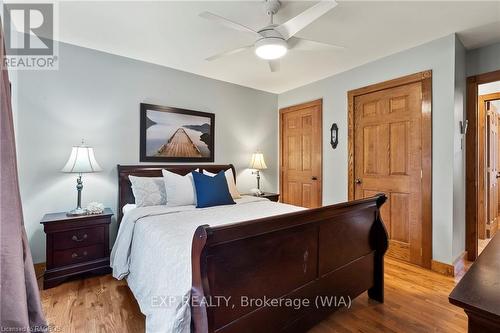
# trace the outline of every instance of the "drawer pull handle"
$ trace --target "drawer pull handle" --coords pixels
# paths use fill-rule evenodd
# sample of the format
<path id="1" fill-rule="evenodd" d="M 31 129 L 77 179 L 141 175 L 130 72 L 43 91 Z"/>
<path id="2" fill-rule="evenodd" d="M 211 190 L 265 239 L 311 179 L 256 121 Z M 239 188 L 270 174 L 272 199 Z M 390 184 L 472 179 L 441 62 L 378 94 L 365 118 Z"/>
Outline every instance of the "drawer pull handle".
<path id="1" fill-rule="evenodd" d="M 88 235 L 86 234 L 84 234 L 82 238 L 79 238 L 75 235 L 72 236 L 72 240 L 78 242 L 80 242 L 86 239 L 87 239 Z"/>
<path id="2" fill-rule="evenodd" d="M 76 258 L 80 257 L 79 256 L 77 253 L 73 253 L 72 256 L 73 259 Z M 83 257 L 87 256 L 87 251 L 84 251 L 82 255 Z"/>

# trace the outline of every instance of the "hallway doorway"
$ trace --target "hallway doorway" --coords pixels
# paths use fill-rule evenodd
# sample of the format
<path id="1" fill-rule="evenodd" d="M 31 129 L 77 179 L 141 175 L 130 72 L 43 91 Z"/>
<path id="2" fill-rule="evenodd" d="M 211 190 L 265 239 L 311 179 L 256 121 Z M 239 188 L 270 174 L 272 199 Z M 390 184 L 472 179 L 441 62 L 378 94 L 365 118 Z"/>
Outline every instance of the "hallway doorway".
<path id="1" fill-rule="evenodd" d="M 479 85 L 478 89 L 479 125 L 479 157 L 483 159 L 479 161 L 479 179 L 480 183 L 479 188 L 480 201 L 478 216 L 478 256 L 497 232 L 500 218 L 499 214 L 500 210 L 500 183 L 498 180 L 500 177 L 500 145 L 498 133 L 500 132 L 500 81 Z"/>
<path id="2" fill-rule="evenodd" d="M 467 78 L 467 117 L 469 128 L 466 134 L 466 243 L 467 259 L 471 261 L 475 260 L 496 233 L 500 224 L 500 93 L 500 71 L 496 71 Z"/>

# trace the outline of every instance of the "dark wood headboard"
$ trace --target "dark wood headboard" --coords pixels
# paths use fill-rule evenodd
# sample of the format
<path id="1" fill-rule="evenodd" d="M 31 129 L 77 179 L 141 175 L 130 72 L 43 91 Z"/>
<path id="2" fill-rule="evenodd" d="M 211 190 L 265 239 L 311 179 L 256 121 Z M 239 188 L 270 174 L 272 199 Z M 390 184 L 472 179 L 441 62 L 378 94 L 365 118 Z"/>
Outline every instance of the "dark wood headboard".
<path id="1" fill-rule="evenodd" d="M 199 169 L 201 173 L 204 170 L 214 173 L 227 170 L 231 168 L 236 181 L 236 174 L 234 166 L 232 164 L 224 165 L 194 165 L 118 165 L 118 210 L 117 214 L 118 218 L 118 225 L 119 225 L 123 216 L 123 205 L 135 203 L 130 181 L 128 177 L 130 175 L 142 177 L 162 177 L 162 169 L 165 169 L 176 174 L 185 175 L 196 169 Z"/>

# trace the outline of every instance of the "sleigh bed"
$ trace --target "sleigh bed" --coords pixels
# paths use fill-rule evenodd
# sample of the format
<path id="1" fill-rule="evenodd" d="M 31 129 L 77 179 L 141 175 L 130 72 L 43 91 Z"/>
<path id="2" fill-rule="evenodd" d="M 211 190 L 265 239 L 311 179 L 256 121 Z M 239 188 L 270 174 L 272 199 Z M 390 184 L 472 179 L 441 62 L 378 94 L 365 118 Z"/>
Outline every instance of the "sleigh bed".
<path id="1" fill-rule="evenodd" d="M 367 290 L 370 298 L 383 302 L 384 294 L 384 278 L 383 257 L 388 245 L 387 233 L 380 217 L 380 208 L 387 198 L 382 193 L 371 198 L 233 223 L 211 226 L 201 222 L 192 236 L 191 251 L 191 282 L 189 305 L 189 324 L 191 332 L 305 332 L 337 308 L 348 305 L 351 300 Z M 215 173 L 231 168 L 235 174 L 233 165 L 133 165 L 118 166 L 119 194 L 119 224 L 123 217 L 122 208 L 127 204 L 133 204 L 134 200 L 128 176 L 161 177 L 161 170 L 165 169 L 183 175 L 197 168 Z M 284 204 L 262 202 L 251 205 L 280 205 Z M 156 267 L 149 267 L 149 274 L 156 274 Z"/>

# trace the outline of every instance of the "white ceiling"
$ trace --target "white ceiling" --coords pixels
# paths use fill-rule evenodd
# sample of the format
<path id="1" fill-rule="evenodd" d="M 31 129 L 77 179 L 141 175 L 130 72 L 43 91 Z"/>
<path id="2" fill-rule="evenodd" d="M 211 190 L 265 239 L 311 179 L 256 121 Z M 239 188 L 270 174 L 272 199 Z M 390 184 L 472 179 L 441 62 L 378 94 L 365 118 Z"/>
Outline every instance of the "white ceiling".
<path id="1" fill-rule="evenodd" d="M 260 1 L 162 1 L 148 2 L 136 1 L 118 2 L 88 1 L 59 3 L 59 40 L 70 43 L 157 64 L 241 85 L 275 93 L 279 93 L 335 74 L 374 60 L 424 43 L 457 32 L 467 48 L 473 48 L 500 41 L 500 1 L 480 2 L 476 1 L 440 2 L 429 1 L 411 2 L 402 1 L 376 2 L 342 1 L 337 7 L 303 30 L 296 36 L 346 46 L 345 50 L 311 51 L 291 51 L 282 61 L 280 72 L 270 73 L 267 63 L 257 58 L 252 51 L 207 63 L 205 58 L 221 51 L 254 43 L 253 35 L 222 27 L 199 17 L 200 12 L 207 10 L 256 29 L 267 25 L 267 19 Z M 296 15 L 316 2 L 310 1 L 285 1 L 274 22 L 280 23 Z"/>

